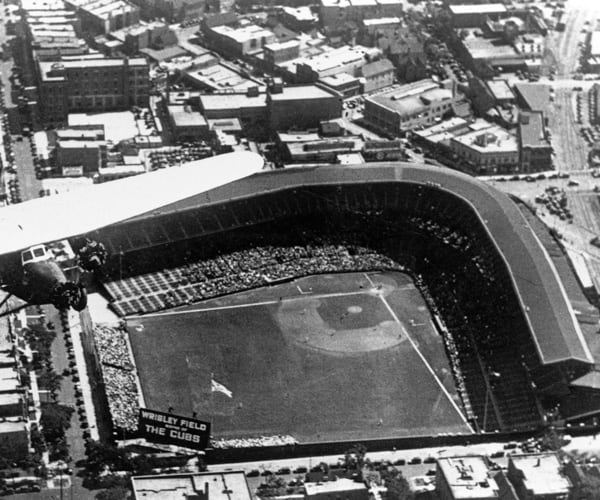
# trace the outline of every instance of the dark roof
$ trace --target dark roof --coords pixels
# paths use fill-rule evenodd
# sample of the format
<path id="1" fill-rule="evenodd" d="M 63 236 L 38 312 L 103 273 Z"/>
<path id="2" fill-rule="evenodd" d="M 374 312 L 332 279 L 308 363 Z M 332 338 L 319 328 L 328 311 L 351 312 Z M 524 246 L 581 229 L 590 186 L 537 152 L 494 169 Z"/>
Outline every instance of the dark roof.
<path id="1" fill-rule="evenodd" d="M 264 194 L 314 185 L 359 184 L 394 182 L 431 185 L 431 183 L 465 201 L 472 207 L 505 261 L 512 277 L 522 310 L 541 360 L 545 364 L 571 360 L 592 364 L 593 359 L 575 316 L 561 280 L 547 252 L 517 206 L 507 195 L 472 177 L 446 168 L 402 163 L 371 163 L 368 165 L 347 166 L 301 167 L 263 172 L 160 209 L 160 214 L 173 213 L 203 206 L 223 203 Z M 154 217 L 156 210 L 135 219 Z"/>
<path id="2" fill-rule="evenodd" d="M 384 72 L 393 71 L 394 69 L 392 62 L 385 58 L 380 60 L 369 63 L 363 66 L 361 70 L 363 76 L 367 78 L 373 76 L 380 74 Z"/>
<path id="3" fill-rule="evenodd" d="M 546 137 L 543 120 L 543 114 L 540 110 L 536 112 L 522 112 L 519 119 L 519 133 L 521 145 L 524 147 L 550 147 L 550 144 Z"/>
<path id="4" fill-rule="evenodd" d="M 202 21 L 203 26 L 210 28 L 223 25 L 233 24 L 237 22 L 238 18 L 237 13 L 230 11 L 229 12 L 219 13 L 205 17 Z"/>
<path id="5" fill-rule="evenodd" d="M 550 87 L 544 84 L 522 83 L 518 83 L 514 85 L 515 91 L 519 96 L 525 106 L 532 111 L 544 111 L 548 107 L 550 92 Z"/>
<path id="6" fill-rule="evenodd" d="M 181 56 L 186 55 L 188 52 L 184 49 L 178 46 L 172 46 L 160 50 L 156 50 L 149 48 L 140 49 L 140 52 L 148 56 L 153 60 L 158 62 L 165 61 Z"/>

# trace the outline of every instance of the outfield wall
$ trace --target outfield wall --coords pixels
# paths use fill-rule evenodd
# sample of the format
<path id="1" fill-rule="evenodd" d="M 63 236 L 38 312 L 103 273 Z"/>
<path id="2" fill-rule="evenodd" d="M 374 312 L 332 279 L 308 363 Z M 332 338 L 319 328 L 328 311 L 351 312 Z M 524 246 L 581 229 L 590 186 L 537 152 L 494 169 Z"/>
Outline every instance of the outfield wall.
<path id="1" fill-rule="evenodd" d="M 536 428 L 528 431 L 455 435 L 447 436 L 426 436 L 364 440 L 341 441 L 299 444 L 292 446 L 279 446 L 248 448 L 210 449 L 206 450 L 206 459 L 208 464 L 246 462 L 251 461 L 274 460 L 331 455 L 343 455 L 346 451 L 359 444 L 364 445 L 368 452 L 412 449 L 471 445 L 484 443 L 520 441 L 539 434 L 542 429 Z"/>

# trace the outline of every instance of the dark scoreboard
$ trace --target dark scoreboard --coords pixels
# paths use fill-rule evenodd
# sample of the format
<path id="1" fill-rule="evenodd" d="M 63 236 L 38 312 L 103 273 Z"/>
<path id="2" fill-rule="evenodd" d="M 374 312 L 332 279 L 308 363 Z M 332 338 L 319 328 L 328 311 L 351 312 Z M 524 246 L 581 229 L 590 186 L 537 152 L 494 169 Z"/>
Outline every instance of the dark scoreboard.
<path id="1" fill-rule="evenodd" d="M 141 436 L 150 442 L 175 445 L 199 450 L 203 450 L 208 446 L 210 435 L 210 423 L 191 418 L 163 412 L 141 408 L 139 414 L 138 429 Z"/>

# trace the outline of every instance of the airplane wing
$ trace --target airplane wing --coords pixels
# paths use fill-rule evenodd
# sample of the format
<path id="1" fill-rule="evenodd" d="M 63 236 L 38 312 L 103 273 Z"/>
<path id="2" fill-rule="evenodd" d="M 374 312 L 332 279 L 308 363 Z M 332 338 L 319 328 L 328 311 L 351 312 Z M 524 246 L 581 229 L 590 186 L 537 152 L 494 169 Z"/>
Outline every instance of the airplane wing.
<path id="1" fill-rule="evenodd" d="M 14 252 L 36 245 L 80 235 L 145 213 L 251 175 L 261 170 L 264 163 L 262 157 L 254 153 L 236 152 L 190 162 L 180 167 L 172 167 L 141 175 L 94 185 L 54 196 L 46 197 L 0 208 L 0 255 Z"/>

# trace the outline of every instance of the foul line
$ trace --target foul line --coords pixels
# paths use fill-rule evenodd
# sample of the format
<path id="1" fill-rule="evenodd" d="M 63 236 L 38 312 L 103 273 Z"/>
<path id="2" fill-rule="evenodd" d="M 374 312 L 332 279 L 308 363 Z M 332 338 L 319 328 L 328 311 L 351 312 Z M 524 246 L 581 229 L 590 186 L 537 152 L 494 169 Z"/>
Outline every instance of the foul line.
<path id="1" fill-rule="evenodd" d="M 473 432 L 473 430 L 467 420 L 463 413 L 442 383 L 424 356 L 418 348 L 413 340 L 398 317 L 382 294 L 379 294 L 379 297 L 393 318 L 399 325 L 414 349 L 417 353 L 428 370 L 434 378 L 441 389 L 469 429 Z M 373 288 L 378 287 L 365 272 L 365 276 Z"/>
<path id="2" fill-rule="evenodd" d="M 126 319 L 141 319 L 155 317 L 191 314 L 196 313 L 252 307 L 275 304 L 285 302 L 312 299 L 335 297 L 339 297 L 359 295 L 371 295 L 368 290 L 363 290 L 361 291 L 324 294 L 305 294 L 298 296 L 288 296 L 284 297 L 280 300 L 273 300 L 250 303 L 236 304 L 204 308 L 193 309 L 182 311 L 174 311 L 127 316 Z"/>

